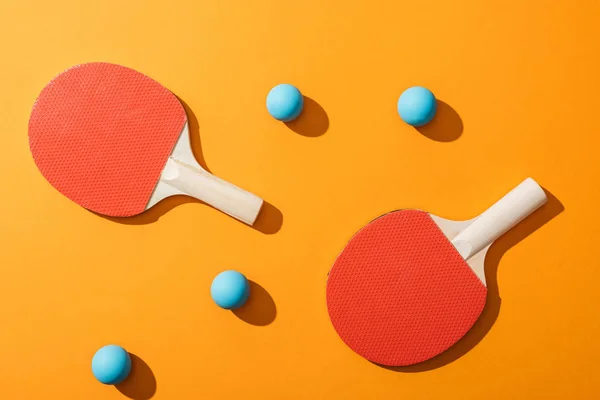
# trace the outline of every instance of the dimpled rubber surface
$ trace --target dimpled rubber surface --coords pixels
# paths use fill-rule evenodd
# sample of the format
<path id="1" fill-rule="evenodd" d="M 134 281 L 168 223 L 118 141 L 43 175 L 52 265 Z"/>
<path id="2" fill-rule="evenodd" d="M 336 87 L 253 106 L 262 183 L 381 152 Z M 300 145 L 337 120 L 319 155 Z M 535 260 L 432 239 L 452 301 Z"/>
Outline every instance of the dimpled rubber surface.
<path id="1" fill-rule="evenodd" d="M 112 216 L 130 216 L 143 212 L 159 179 L 166 162 L 176 143 L 187 120 L 183 107 L 172 93 L 150 78 L 129 68 L 109 63 L 89 63 L 70 68 L 52 80 L 42 91 L 35 103 L 29 121 L 29 144 L 34 160 L 42 174 L 56 189 L 81 206 L 101 214 Z"/>
<path id="2" fill-rule="evenodd" d="M 402 366 L 415 364 L 431 358 L 443 352 L 459 340 L 472 326 L 482 312 L 488 291 L 428 214 L 422 211 L 405 210 L 390 213 L 375 220 L 358 232 L 335 261 L 328 278 L 326 296 L 329 315 L 335 329 L 343 341 L 358 354 L 375 363 L 391 366 Z"/>

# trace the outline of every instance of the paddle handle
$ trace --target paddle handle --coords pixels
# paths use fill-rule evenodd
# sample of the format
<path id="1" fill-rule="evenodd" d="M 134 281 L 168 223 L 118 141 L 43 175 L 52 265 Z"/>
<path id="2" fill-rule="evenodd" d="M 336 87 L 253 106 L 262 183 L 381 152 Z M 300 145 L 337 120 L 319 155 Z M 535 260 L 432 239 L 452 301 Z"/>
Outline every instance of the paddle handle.
<path id="1" fill-rule="evenodd" d="M 170 158 L 161 178 L 161 180 L 179 191 L 196 198 L 249 225 L 253 225 L 263 205 L 263 200 L 259 197 L 211 174 L 198 166 L 192 166 L 178 160 Z"/>
<path id="2" fill-rule="evenodd" d="M 489 245 L 499 237 L 537 209 L 547 202 L 547 197 L 543 189 L 531 178 L 527 178 L 520 184 L 512 190 L 483 213 L 470 225 L 453 239 L 452 243 L 466 261 L 467 260 Z"/>

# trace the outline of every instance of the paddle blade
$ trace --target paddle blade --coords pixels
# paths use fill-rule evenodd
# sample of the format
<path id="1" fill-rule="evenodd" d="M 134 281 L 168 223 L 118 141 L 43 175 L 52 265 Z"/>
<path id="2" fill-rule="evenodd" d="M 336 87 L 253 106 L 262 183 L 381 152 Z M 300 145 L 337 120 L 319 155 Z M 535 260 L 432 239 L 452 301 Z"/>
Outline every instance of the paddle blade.
<path id="1" fill-rule="evenodd" d="M 326 297 L 329 315 L 335 329 L 343 341 L 358 354 L 369 360 L 382 365 L 395 366 L 411 365 L 431 358 L 443 352 L 459 340 L 473 325 L 481 313 L 485 304 L 487 290 L 428 214 L 420 211 L 410 210 L 395 212 L 382 216 L 365 227 L 354 236 L 335 262 L 329 274 Z"/>
<path id="2" fill-rule="evenodd" d="M 57 76 L 42 91 L 35 103 L 29 121 L 29 139 L 30 149 L 36 164 L 43 175 L 55 188 L 73 201 L 90 210 L 110 216 L 130 216 L 144 211 L 169 156 L 187 120 L 185 112 L 179 101 L 172 93 L 150 78 L 129 68 L 107 63 L 90 63 L 73 67 Z"/>

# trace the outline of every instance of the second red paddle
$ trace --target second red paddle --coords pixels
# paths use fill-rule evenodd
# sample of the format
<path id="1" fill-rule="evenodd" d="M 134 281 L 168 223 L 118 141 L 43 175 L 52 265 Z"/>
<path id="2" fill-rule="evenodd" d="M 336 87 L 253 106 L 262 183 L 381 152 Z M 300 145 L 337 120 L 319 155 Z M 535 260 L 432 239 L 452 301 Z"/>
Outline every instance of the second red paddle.
<path id="1" fill-rule="evenodd" d="M 485 305 L 487 293 L 484 270 L 485 256 L 491 243 L 547 201 L 544 190 L 532 179 L 528 178 L 478 217 L 467 221 L 451 221 L 419 210 L 402 210 L 383 215 L 360 230 L 351 240 L 336 260 L 329 274 L 326 291 L 327 308 L 332 323 L 340 338 L 354 351 L 370 361 L 387 366 L 406 366 L 427 360 L 445 351 L 463 337 L 477 320 Z"/>

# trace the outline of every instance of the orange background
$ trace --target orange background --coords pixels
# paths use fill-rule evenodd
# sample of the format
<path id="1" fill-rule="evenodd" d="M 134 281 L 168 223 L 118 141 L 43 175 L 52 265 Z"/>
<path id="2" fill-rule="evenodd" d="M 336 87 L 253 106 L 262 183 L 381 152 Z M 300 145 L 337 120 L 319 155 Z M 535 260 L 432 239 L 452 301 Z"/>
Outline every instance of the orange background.
<path id="1" fill-rule="evenodd" d="M 0 141 L 2 181 L 0 232 L 0 399 L 14 399 L 291 399 L 600 399 L 599 244 L 600 166 L 598 148 L 600 6 L 594 1 L 390 1 L 305 1 L 6 0 L 0 6 Z M 466 219 L 478 214 L 529 175 L 551 192 L 551 202 L 494 244 L 486 264 L 490 293 L 486 312 L 465 339 L 439 358 L 409 369 L 387 370 L 365 361 L 344 346 L 329 323 L 324 299 L 327 271 L 351 235 L 374 217 L 397 208 L 420 208 L 451 219 Z M 178 95 L 189 106 L 195 152 L 215 174 L 263 197 L 268 204 L 254 229 L 194 200 L 173 197 L 145 214 L 126 220 L 111 220 L 86 211 L 62 196 L 43 179 L 28 152 L 27 133 L 28 114 L 38 93 L 51 78 L 69 66 L 88 61 L 106 61 L 126 65 L 151 76 Z M 235 314 L 215 307 L 209 295 L 210 281 L 221 269 L 237 269 L 260 286 L 248 306 Z M 107 343 L 118 343 L 137 356 L 131 380 L 117 388 L 96 383 L 89 366 L 95 350 Z M 404 124 L 396 113 L 396 100 L 405 87 L 426 85 L 444 104 L 432 125 L 419 131 Z M 297 85 L 310 99 L 301 120 L 287 126 L 272 119 L 265 109 L 265 97 L 271 87 L 283 81 Z"/>

